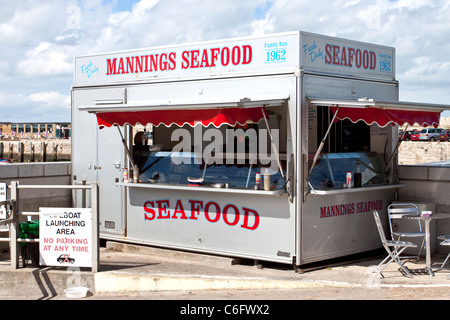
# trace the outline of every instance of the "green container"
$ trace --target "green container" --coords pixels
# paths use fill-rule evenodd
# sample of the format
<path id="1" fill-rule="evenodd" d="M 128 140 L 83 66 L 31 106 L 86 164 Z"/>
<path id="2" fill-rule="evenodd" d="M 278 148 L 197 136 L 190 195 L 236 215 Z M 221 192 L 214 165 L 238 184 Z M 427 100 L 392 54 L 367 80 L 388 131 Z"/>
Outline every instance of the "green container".
<path id="1" fill-rule="evenodd" d="M 39 221 L 26 221 L 28 222 L 23 222 L 19 224 L 19 238 L 29 239 L 38 238 L 39 236 Z M 25 243 L 20 243 L 21 247 L 25 245 Z"/>
<path id="2" fill-rule="evenodd" d="M 24 243 L 22 242 L 18 244 L 21 246 L 22 264 L 23 267 L 39 267 L 39 243 Z M 39 221 L 27 221 L 19 224 L 19 237 L 26 239 L 32 239 L 39 238 Z"/>

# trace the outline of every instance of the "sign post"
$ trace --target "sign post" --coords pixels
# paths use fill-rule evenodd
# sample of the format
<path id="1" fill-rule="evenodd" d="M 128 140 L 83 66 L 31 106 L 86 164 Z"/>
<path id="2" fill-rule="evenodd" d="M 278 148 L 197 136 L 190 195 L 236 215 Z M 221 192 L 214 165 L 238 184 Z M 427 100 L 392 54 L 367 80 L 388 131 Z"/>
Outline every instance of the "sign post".
<path id="1" fill-rule="evenodd" d="M 93 250 L 95 249 L 93 243 L 93 224 L 92 209 L 88 208 L 40 208 L 40 228 L 39 232 L 40 236 L 39 248 L 40 254 L 40 265 L 56 266 L 93 267 Z"/>

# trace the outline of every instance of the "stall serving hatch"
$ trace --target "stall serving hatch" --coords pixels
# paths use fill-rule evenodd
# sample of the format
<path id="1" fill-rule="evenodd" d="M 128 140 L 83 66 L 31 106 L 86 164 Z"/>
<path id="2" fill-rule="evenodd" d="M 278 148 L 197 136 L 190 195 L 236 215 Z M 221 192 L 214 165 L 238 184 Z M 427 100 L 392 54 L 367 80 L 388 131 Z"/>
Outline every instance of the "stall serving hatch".
<path id="1" fill-rule="evenodd" d="M 438 126 L 440 113 L 449 106 L 398 102 L 398 83 L 395 78 L 395 48 L 301 32 L 288 33 L 135 50 L 75 58 L 75 82 L 72 89 L 72 164 L 73 184 L 87 180 L 99 183 L 100 228 L 101 238 L 162 247 L 299 265 L 379 248 L 381 246 L 371 212 L 375 209 L 385 213 L 387 207 L 396 197 L 396 190 L 401 187 L 396 176 L 399 125 Z M 348 172 L 354 178 L 348 181 Z"/>

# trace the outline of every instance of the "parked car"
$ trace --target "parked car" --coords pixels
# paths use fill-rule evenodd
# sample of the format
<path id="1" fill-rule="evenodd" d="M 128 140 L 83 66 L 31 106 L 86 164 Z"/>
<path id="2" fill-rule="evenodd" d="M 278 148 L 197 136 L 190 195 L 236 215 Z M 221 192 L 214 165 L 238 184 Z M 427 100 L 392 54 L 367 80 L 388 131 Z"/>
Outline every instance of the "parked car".
<path id="1" fill-rule="evenodd" d="M 419 141 L 420 133 L 420 131 L 416 130 L 415 129 L 411 135 L 411 141 Z"/>
<path id="2" fill-rule="evenodd" d="M 414 134 L 418 134 L 420 133 L 416 130 L 409 130 L 405 131 L 399 131 L 399 139 L 402 139 L 402 141 L 407 141 L 412 140 L 412 135 Z M 417 135 L 417 139 L 418 141 L 418 137 Z"/>
<path id="3" fill-rule="evenodd" d="M 450 130 L 443 130 L 442 132 L 441 130 L 440 141 L 449 141 L 450 143 Z"/>
<path id="4" fill-rule="evenodd" d="M 440 140 L 440 136 L 441 132 L 442 131 L 446 129 L 438 128 L 426 128 L 421 130 L 419 140 L 422 141 L 436 141 Z"/>

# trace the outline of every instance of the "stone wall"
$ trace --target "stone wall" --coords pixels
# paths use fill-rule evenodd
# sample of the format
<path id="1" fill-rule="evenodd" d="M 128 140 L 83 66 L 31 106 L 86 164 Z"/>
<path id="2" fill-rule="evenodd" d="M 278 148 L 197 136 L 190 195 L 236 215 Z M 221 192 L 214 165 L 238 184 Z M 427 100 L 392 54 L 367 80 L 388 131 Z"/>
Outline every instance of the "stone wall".
<path id="1" fill-rule="evenodd" d="M 48 162 L 46 163 L 16 163 L 0 165 L 0 182 L 6 182 L 9 186 L 12 181 L 18 181 L 20 185 L 71 185 L 71 162 Z M 18 191 L 19 203 L 18 211 L 23 212 L 38 212 L 40 207 L 72 207 L 72 191 L 68 189 L 23 189 Z M 0 242 L 0 250 L 9 249 L 9 243 L 7 242 Z M 8 236 L 4 229 L 0 229 L 0 236 L 4 237 Z M 23 221 L 28 218 L 23 216 L 18 221 Z M 10 189 L 7 192 L 7 198 L 10 199 Z M 36 217 L 31 218 L 36 220 Z"/>
<path id="2" fill-rule="evenodd" d="M 6 182 L 9 186 L 12 181 L 18 181 L 20 185 L 71 185 L 71 162 L 49 162 L 47 163 L 17 163 L 0 165 L 0 182 Z M 19 191 L 19 211 L 38 211 L 40 207 L 51 207 L 55 206 L 70 207 L 72 203 L 72 195 L 71 190 L 65 189 L 28 189 Z"/>
<path id="3" fill-rule="evenodd" d="M 49 140 L 34 139 L 32 140 L 19 140 L 21 141 L 3 140 L 0 141 L 0 158 L 8 159 L 12 159 L 16 162 L 43 162 L 66 161 L 70 161 L 71 157 L 71 139 L 55 139 Z"/>
<path id="4" fill-rule="evenodd" d="M 56 139 L 48 140 L 24 140 L 18 141 L 4 140 L 0 140 L 0 158 L 12 159 L 16 162 L 44 162 L 67 161 L 71 161 L 71 139 Z M 450 160 L 450 142 L 435 142 L 403 141 L 400 146 L 399 151 L 399 165 L 413 165 L 417 164 Z"/>
<path id="5" fill-rule="evenodd" d="M 450 213 L 450 198 L 447 193 L 450 187 L 450 167 L 446 166 L 399 166 L 399 182 L 404 185 L 398 189 L 398 200 L 402 202 L 424 203 L 433 204 L 428 210 L 440 213 Z M 431 229 L 431 238 L 432 250 L 446 255 L 450 250 L 450 248 L 438 245 L 437 236 L 450 234 L 450 219 L 432 220 Z M 433 250 L 433 243 L 435 248 Z"/>
<path id="6" fill-rule="evenodd" d="M 399 165 L 413 165 L 425 163 L 444 161 L 450 160 L 450 142 L 444 141 L 446 142 L 434 141 L 436 142 L 425 141 L 421 142 L 417 141 L 403 141 L 400 146 L 399 151 Z"/>

